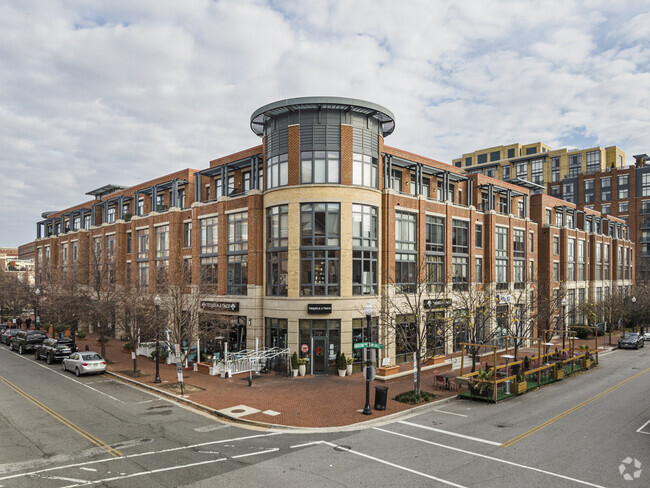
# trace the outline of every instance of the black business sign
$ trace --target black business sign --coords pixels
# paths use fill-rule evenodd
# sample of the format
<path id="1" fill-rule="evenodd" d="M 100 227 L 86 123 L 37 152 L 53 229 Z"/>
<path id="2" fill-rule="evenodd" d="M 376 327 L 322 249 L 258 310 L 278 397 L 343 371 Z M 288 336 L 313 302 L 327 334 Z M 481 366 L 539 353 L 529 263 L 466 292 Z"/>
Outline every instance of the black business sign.
<path id="1" fill-rule="evenodd" d="M 452 304 L 452 300 L 450 299 L 425 299 L 424 302 L 424 308 L 428 309 L 446 307 L 450 307 Z"/>
<path id="2" fill-rule="evenodd" d="M 308 304 L 307 306 L 307 310 L 309 314 L 327 314 L 332 313 L 332 304 Z"/>
<path id="3" fill-rule="evenodd" d="M 223 302 L 205 301 L 201 301 L 201 309 L 205 310 L 216 311 L 239 312 L 239 302 Z"/>

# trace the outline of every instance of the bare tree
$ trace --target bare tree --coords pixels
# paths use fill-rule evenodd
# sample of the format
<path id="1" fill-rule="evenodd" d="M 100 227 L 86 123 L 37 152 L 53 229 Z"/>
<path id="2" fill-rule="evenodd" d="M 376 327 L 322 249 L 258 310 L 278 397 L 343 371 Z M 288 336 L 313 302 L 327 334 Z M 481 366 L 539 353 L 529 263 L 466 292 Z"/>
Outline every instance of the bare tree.
<path id="1" fill-rule="evenodd" d="M 14 317 L 20 316 L 26 308 L 30 307 L 29 290 L 29 283 L 26 273 L 7 271 L 0 269 L 0 312 L 2 316 L 10 315 Z"/>
<path id="2" fill-rule="evenodd" d="M 513 341 L 515 361 L 517 358 L 519 348 L 526 344 L 524 337 L 531 339 L 535 331 L 535 323 L 539 309 L 535 306 L 536 296 L 534 285 L 532 282 L 526 282 L 512 293 L 509 308 L 509 315 L 501 322 L 505 324 L 509 335 L 516 337 Z M 503 317 L 498 318 L 503 319 Z"/>

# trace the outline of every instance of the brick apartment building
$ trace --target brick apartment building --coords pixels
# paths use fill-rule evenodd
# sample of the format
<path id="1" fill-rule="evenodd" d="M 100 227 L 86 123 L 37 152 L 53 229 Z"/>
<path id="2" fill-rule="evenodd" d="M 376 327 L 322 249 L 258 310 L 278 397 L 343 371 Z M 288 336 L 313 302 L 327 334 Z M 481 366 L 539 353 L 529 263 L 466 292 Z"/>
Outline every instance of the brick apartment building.
<path id="1" fill-rule="evenodd" d="M 289 347 L 309 359 L 313 373 L 330 373 L 340 351 L 361 361 L 352 344 L 362 340 L 365 323 L 363 308 L 369 301 L 376 310 L 372 335 L 386 346 L 380 354 L 393 364 L 409 361 L 410 334 L 396 334 L 377 320 L 379 316 L 391 316 L 388 298 L 410 293 L 418 283 L 425 283 L 429 299 L 425 305 L 428 324 L 442 318 L 454 324 L 454 328 L 432 336 L 426 346 L 429 352 L 452 353 L 468 337 L 458 296 L 475 288 L 498 292 L 498 307 L 507 309 L 510 295 L 524 296 L 533 311 L 537 305 L 539 276 L 550 278 L 543 283 L 549 294 L 560 286 L 574 291 L 577 300 L 615 286 L 630 287 L 633 270 L 631 258 L 619 275 L 617 257 L 635 254 L 625 221 L 548 196 L 536 195 L 528 188 L 480 174 L 466 174 L 457 167 L 384 145 L 384 140 L 395 128 L 394 116 L 385 108 L 365 101 L 334 97 L 307 97 L 274 102 L 253 112 L 250 128 L 263 139 L 261 145 L 212 161 L 207 169 L 187 169 L 127 188 L 110 184 L 89 193 L 96 199 L 47 215 L 37 224 L 36 273 L 38 283 L 72 278 L 86 285 L 93 259 L 110 264 L 112 282 L 118 285 L 133 283 L 154 295 L 163 278 L 175 280 L 181 276 L 188 284 L 210 290 L 203 303 L 197 326 L 222 332 L 231 351 L 259 345 Z M 601 276 L 589 256 L 599 253 L 613 267 Z M 416 327 L 408 313 L 391 317 L 404 331 Z M 561 238 L 560 255 L 553 254 L 554 234 Z M 574 243 L 579 261 L 568 248 Z M 557 260 L 560 276 L 552 275 Z M 572 268 L 576 279 L 568 279 Z"/>

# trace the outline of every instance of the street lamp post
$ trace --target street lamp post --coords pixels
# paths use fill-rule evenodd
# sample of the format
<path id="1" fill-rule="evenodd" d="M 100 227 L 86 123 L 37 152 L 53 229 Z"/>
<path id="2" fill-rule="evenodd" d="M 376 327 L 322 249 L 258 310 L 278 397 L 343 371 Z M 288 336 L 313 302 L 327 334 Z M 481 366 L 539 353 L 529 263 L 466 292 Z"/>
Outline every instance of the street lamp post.
<path id="1" fill-rule="evenodd" d="M 153 300 L 155 307 L 156 311 L 155 315 L 156 325 L 156 343 L 155 348 L 156 354 L 156 371 L 154 383 L 161 383 L 161 379 L 159 373 L 159 328 L 160 330 L 159 321 L 159 310 L 161 303 L 161 299 L 159 295 L 156 295 Z"/>
<path id="2" fill-rule="evenodd" d="M 566 315 L 566 311 L 567 301 L 565 296 L 561 301 L 562 309 L 563 330 L 562 341 L 562 348 L 565 349 L 565 343 L 567 332 Z"/>
<path id="3" fill-rule="evenodd" d="M 40 327 L 39 328 L 40 322 L 39 310 L 40 300 L 40 292 L 41 294 L 40 288 L 36 288 L 35 292 L 36 296 L 36 300 L 35 321 L 35 328 L 37 331 Z"/>
<path id="4" fill-rule="evenodd" d="M 631 299 L 632 303 L 632 310 L 633 316 L 636 320 L 635 314 L 636 310 L 635 309 L 636 298 L 634 295 Z M 633 330 L 637 329 L 636 328 L 635 326 Z"/>
<path id="5" fill-rule="evenodd" d="M 370 388 L 371 366 L 369 345 L 371 332 L 371 318 L 373 311 L 372 303 L 368 302 L 364 308 L 364 312 L 366 316 L 367 325 L 365 354 L 366 358 L 366 399 L 364 408 L 362 413 L 365 415 L 371 415 L 370 402 L 370 398 L 369 394 Z"/>

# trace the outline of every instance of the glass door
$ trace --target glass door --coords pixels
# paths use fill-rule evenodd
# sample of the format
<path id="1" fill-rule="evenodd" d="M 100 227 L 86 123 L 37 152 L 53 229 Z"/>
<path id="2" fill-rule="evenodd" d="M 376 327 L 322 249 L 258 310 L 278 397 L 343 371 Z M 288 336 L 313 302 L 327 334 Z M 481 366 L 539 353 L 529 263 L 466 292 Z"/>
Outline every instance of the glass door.
<path id="1" fill-rule="evenodd" d="M 313 366 L 313 374 L 327 374 L 327 337 L 321 336 L 314 336 L 313 339 L 312 362 Z"/>

